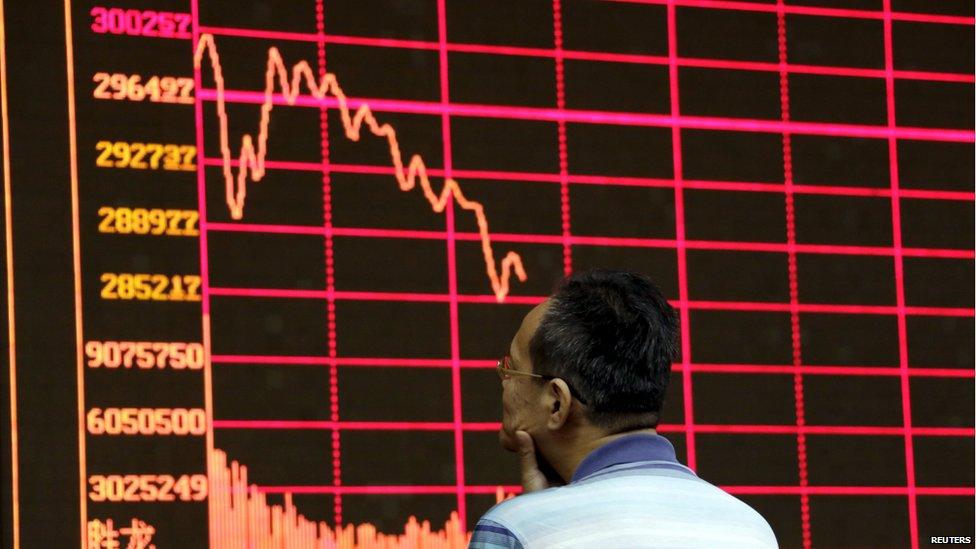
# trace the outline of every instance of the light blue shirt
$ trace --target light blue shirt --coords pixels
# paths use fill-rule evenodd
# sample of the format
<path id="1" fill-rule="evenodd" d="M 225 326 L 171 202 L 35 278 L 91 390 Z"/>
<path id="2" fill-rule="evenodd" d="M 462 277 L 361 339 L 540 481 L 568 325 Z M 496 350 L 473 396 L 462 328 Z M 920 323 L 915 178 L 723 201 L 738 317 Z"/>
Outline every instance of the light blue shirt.
<path id="1" fill-rule="evenodd" d="M 476 525 L 468 549 L 595 547 L 601 549 L 629 548 L 720 549 L 778 549 L 777 540 L 767 521 L 747 504 L 700 478 L 692 470 L 677 462 L 672 444 L 661 435 L 638 433 L 619 438 L 593 451 L 581 462 L 569 484 L 523 495 L 501 502 L 490 509 Z"/>

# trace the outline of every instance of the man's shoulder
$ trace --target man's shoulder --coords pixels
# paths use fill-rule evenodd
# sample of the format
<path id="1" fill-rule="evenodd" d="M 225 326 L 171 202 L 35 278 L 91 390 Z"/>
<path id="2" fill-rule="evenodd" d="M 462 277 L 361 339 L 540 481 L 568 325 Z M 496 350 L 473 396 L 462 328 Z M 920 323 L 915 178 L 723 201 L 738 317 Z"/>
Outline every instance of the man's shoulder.
<path id="1" fill-rule="evenodd" d="M 742 523 L 749 526 L 757 537 L 766 543 L 768 547 L 778 547 L 778 543 L 774 532 L 771 526 L 765 518 L 754 508 L 747 503 L 726 492 L 723 491 L 731 502 L 730 505 L 738 509 L 738 515 Z"/>
<path id="2" fill-rule="evenodd" d="M 634 480 L 641 477 L 633 471 L 622 476 L 609 475 L 561 486 L 552 487 L 501 501 L 489 509 L 483 517 L 514 530 L 519 528 L 520 524 L 533 522 L 532 517 L 541 515 L 550 516 L 557 515 L 570 520 L 581 513 L 585 515 L 595 506 L 603 507 L 612 506 L 620 500 L 627 498 L 622 488 L 635 486 Z M 650 481 L 657 482 L 663 475 L 679 481 L 690 481 L 700 485 L 701 490 L 721 490 L 693 475 L 677 474 L 668 471 L 658 472 Z M 659 498 L 661 493 L 654 493 L 653 498 Z M 736 504 L 744 505 L 741 501 L 735 500 Z"/>
<path id="3" fill-rule="evenodd" d="M 480 519 L 473 530 L 471 539 L 467 549 L 524 549 L 524 544 L 521 537 L 504 524 L 494 521 L 486 515 Z"/>
<path id="4" fill-rule="evenodd" d="M 748 504 L 719 488 L 699 478 L 690 478 L 683 476 L 647 478 L 638 477 L 605 478 L 598 482 L 569 485 L 526 494 L 498 503 L 486 512 L 475 529 L 471 547 L 481 549 L 516 548 L 526 546 L 541 532 L 550 532 L 553 527 L 570 530 L 597 521 L 628 520 L 636 512 L 640 521 L 648 517 L 674 524 L 695 524 L 698 536 L 708 539 L 712 534 L 722 536 L 733 546 L 746 546 L 773 549 L 777 547 L 775 534 L 765 518 Z M 641 486 L 648 482 L 656 484 L 662 481 L 671 485 L 663 487 L 673 497 L 664 497 L 659 484 L 646 491 Z M 674 508 L 675 499 L 682 499 L 682 504 Z M 734 537 L 744 543 L 739 545 L 732 543 Z"/>
<path id="5" fill-rule="evenodd" d="M 524 546 L 525 541 L 523 535 L 519 532 L 518 523 L 548 507 L 553 497 L 557 495 L 561 487 L 555 487 L 503 500 L 492 507 L 480 518 L 473 531 L 469 549 L 497 549 L 501 548 L 520 549 Z"/>
<path id="6" fill-rule="evenodd" d="M 692 507 L 701 528 L 723 533 L 727 535 L 734 532 L 751 541 L 747 542 L 748 546 L 774 549 L 779 546 L 774 532 L 767 520 L 752 506 L 715 485 L 703 480 L 697 488 L 706 499 L 691 498 L 686 501 L 689 503 L 697 501 L 702 505 Z"/>
<path id="7" fill-rule="evenodd" d="M 539 511 L 552 504 L 558 504 L 560 493 L 565 491 L 566 487 L 554 487 L 521 495 L 498 502 L 483 515 L 483 519 L 488 519 L 510 527 L 513 519 L 524 517 L 528 514 Z"/>

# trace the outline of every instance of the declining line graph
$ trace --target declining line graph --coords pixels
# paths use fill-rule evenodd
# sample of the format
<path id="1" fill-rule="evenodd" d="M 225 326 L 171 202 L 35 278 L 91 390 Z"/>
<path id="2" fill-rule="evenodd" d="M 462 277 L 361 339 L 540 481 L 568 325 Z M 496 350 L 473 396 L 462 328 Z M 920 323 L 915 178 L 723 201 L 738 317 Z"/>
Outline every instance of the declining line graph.
<path id="1" fill-rule="evenodd" d="M 387 139 L 395 176 L 401 191 L 410 191 L 418 184 L 435 213 L 442 213 L 454 198 L 463 209 L 473 212 L 477 221 L 486 270 L 493 291 L 499 301 L 503 301 L 509 292 L 510 277 L 513 271 L 518 279 L 524 282 L 527 276 L 520 257 L 514 252 L 508 252 L 498 265 L 494 257 L 487 219 L 483 205 L 465 197 L 458 182 L 451 178 L 445 179 L 440 196 L 433 191 L 424 160 L 420 155 L 412 154 L 405 168 L 400 146 L 394 128 L 388 124 L 380 124 L 367 103 L 360 103 L 354 114 L 350 114 L 349 102 L 333 73 L 327 73 L 318 80 L 307 61 L 300 61 L 293 65 L 290 76 L 278 49 L 272 46 L 268 51 L 264 96 L 256 145 L 251 134 L 243 134 L 237 162 L 238 173 L 233 175 L 232 155 L 229 143 L 225 102 L 225 86 L 214 36 L 207 34 L 201 34 L 194 55 L 194 67 L 200 68 L 204 55 L 208 56 L 216 85 L 215 99 L 220 121 L 220 140 L 227 205 L 234 219 L 242 219 L 248 179 L 256 183 L 264 177 L 270 116 L 274 103 L 276 82 L 286 103 L 293 106 L 301 91 L 300 84 L 304 83 L 312 97 L 321 100 L 330 94 L 334 99 L 343 123 L 346 137 L 353 141 L 359 141 L 364 123 L 374 136 Z"/>
<path id="2" fill-rule="evenodd" d="M 359 140 L 361 127 L 364 122 L 374 135 L 388 139 L 396 177 L 402 191 L 410 191 L 418 182 L 436 214 L 444 211 L 453 196 L 464 209 L 475 212 L 481 233 L 487 271 L 498 300 L 503 301 L 508 292 L 508 280 L 512 269 L 523 282 L 527 277 L 518 255 L 511 251 L 501 262 L 502 273 L 499 278 L 493 257 L 487 222 L 482 205 L 466 199 L 456 181 L 447 178 L 441 196 L 434 195 L 422 157 L 413 155 L 405 171 L 395 131 L 389 124 L 379 125 L 367 104 L 360 105 L 355 114 L 350 116 L 346 98 L 334 75 L 326 73 L 317 86 L 311 67 L 303 60 L 293 66 L 290 84 L 284 62 L 276 48 L 269 48 L 266 76 L 266 101 L 261 110 L 262 115 L 256 149 L 251 134 L 243 135 L 236 178 L 232 171 L 227 115 L 223 98 L 223 79 L 218 51 L 212 35 L 199 36 L 194 57 L 194 67 L 200 69 L 205 52 L 210 60 L 216 84 L 226 203 L 234 220 L 243 218 L 247 181 L 257 182 L 263 178 L 272 103 L 276 75 L 284 96 L 293 99 L 300 93 L 299 85 L 303 79 L 313 95 L 322 99 L 330 90 L 338 102 L 347 137 L 354 142 Z M 423 547 L 451 549 L 465 547 L 470 537 L 454 511 L 441 530 L 432 531 L 428 521 L 418 522 L 411 516 L 404 528 L 404 535 L 381 534 L 370 524 L 334 526 L 305 519 L 292 502 L 292 489 L 282 490 L 284 504 L 271 506 L 256 485 L 248 483 L 247 468 L 236 461 L 227 462 L 226 454 L 217 448 L 209 452 L 207 469 L 210 480 L 210 539 L 212 547 L 242 547 L 259 546 L 343 548 L 368 547 L 382 548 Z M 496 490 L 496 502 L 505 499 L 505 494 L 500 486 Z"/>
<path id="3" fill-rule="evenodd" d="M 358 142 L 364 122 L 374 136 L 387 138 L 395 176 L 402 191 L 413 190 L 418 180 L 435 213 L 441 213 L 455 199 L 464 210 L 473 211 L 477 220 L 487 273 L 497 300 L 502 303 L 508 293 L 511 270 L 523 283 L 527 277 L 518 254 L 510 251 L 501 262 L 501 276 L 496 267 L 484 209 L 480 203 L 466 199 L 456 180 L 446 177 L 440 197 L 433 192 L 424 161 L 420 155 L 413 155 L 405 171 L 395 130 L 388 124 L 379 124 L 368 105 L 363 102 L 351 116 L 347 99 L 334 74 L 324 73 L 319 83 L 306 60 L 292 66 L 291 81 L 279 51 L 272 46 L 268 51 L 265 94 L 256 148 L 251 134 L 244 134 L 236 165 L 238 172 L 234 178 L 228 134 L 223 81 L 219 55 L 213 36 L 204 33 L 198 38 L 194 56 L 194 67 L 199 71 L 205 52 L 209 59 L 215 80 L 226 202 L 233 219 L 242 219 L 248 179 L 255 183 L 263 178 L 271 111 L 274 104 L 275 77 L 288 103 L 294 104 L 303 80 L 313 97 L 322 99 L 330 92 L 336 100 L 347 138 Z M 292 503 L 292 490 L 284 490 L 284 505 L 268 505 L 254 484 L 248 487 L 246 469 L 235 461 L 228 468 L 225 454 L 214 448 L 208 455 L 208 473 L 219 494 L 209 502 L 212 546 L 241 546 L 266 543 L 291 547 L 319 546 L 324 547 L 434 547 L 457 548 L 466 546 L 470 536 L 456 512 L 452 513 L 443 530 L 431 532 L 428 521 L 419 526 L 411 515 L 403 535 L 378 535 L 370 524 L 331 529 L 323 522 L 315 524 L 304 519 Z M 496 502 L 505 498 L 502 488 L 496 488 Z M 341 516 L 341 502 L 336 498 L 336 520 Z M 338 440 L 338 430 L 333 430 L 333 439 Z M 239 497 L 222 497 L 226 492 Z M 326 148 L 323 126 L 323 152 Z"/>
<path id="4" fill-rule="evenodd" d="M 194 67 L 200 70 L 205 54 L 213 71 L 219 125 L 226 204 L 233 219 L 242 220 L 248 181 L 257 183 L 264 177 L 270 117 L 274 105 L 276 82 L 287 105 L 294 105 L 304 83 L 312 96 L 320 100 L 331 94 L 340 113 L 346 137 L 352 141 L 359 141 L 364 123 L 375 136 L 387 139 L 395 176 L 401 191 L 411 191 L 418 183 L 435 213 L 442 213 L 454 198 L 462 208 L 475 213 L 488 277 L 498 302 L 503 302 L 509 291 L 509 280 L 512 270 L 523 283 L 527 277 L 519 255 L 510 251 L 501 262 L 499 275 L 491 245 L 487 218 L 482 204 L 465 198 L 457 180 L 446 178 L 440 196 L 433 192 L 427 168 L 421 155 L 412 155 L 405 169 L 395 128 L 378 122 L 367 103 L 359 104 L 354 114 L 350 114 L 349 102 L 335 75 L 327 72 L 318 80 L 307 61 L 303 60 L 292 66 L 291 76 L 277 47 L 269 48 L 263 102 L 256 146 L 252 134 L 243 134 L 237 162 L 232 159 L 225 102 L 225 87 L 218 50 L 213 35 L 201 34 L 197 40 L 194 56 Z M 411 516 L 402 535 L 379 535 L 371 524 L 330 528 L 325 522 L 316 523 L 306 520 L 292 503 L 292 489 L 283 489 L 284 505 L 270 505 L 256 485 L 248 484 L 246 467 L 233 460 L 228 466 L 225 453 L 215 448 L 208 456 L 208 470 L 214 495 L 210 500 L 211 546 L 246 546 L 271 544 L 284 547 L 409 547 L 458 548 L 466 546 L 471 534 L 465 530 L 456 513 L 452 513 L 442 530 L 432 532 L 428 520 L 419 525 Z M 496 502 L 507 498 L 502 487 L 496 487 Z"/>

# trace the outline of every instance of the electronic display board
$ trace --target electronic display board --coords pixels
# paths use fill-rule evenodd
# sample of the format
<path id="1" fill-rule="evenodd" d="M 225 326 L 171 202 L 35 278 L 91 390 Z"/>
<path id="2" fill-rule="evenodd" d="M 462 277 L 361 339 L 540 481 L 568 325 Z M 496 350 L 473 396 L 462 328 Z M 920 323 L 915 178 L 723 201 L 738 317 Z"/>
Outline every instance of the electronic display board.
<path id="1" fill-rule="evenodd" d="M 494 367 L 525 314 L 568 273 L 598 267 L 635 270 L 652 276 L 681 314 L 681 359 L 675 363 L 660 430 L 685 464 L 764 514 L 783 547 L 919 547 L 935 536 L 973 535 L 973 5 L 967 2 L 894 0 L 764 2 L 708 0 L 587 1 L 311 0 L 236 2 L 205 0 L 2 2 L 7 345 L 4 530 L 7 547 L 463 547 L 476 519 L 498 500 L 520 492 L 516 459 L 499 448 L 500 386 Z"/>

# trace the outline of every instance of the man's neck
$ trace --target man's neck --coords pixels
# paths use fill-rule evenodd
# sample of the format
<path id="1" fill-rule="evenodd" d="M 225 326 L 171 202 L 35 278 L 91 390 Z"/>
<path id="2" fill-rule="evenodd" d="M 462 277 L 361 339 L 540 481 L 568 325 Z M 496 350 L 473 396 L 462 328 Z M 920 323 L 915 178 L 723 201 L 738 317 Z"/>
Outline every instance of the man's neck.
<path id="1" fill-rule="evenodd" d="M 563 446 L 550 452 L 553 456 L 544 456 L 552 467 L 566 483 L 570 482 L 579 466 L 586 457 L 594 451 L 603 446 L 625 436 L 636 434 L 657 434 L 656 429 L 652 428 L 637 429 L 611 434 L 606 434 L 601 430 L 591 427 L 587 427 L 571 440 L 565 440 Z"/>

